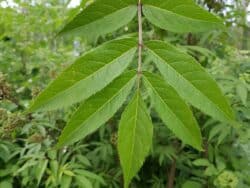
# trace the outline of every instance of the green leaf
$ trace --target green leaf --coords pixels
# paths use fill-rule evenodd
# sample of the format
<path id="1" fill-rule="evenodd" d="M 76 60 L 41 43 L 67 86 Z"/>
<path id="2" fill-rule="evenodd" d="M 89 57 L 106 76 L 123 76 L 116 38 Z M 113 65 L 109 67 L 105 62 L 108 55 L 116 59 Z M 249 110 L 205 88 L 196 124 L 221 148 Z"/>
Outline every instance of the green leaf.
<path id="1" fill-rule="evenodd" d="M 51 173 L 53 177 L 53 178 L 57 179 L 58 175 L 59 168 L 59 164 L 58 161 L 54 160 L 51 160 L 49 165 L 50 167 Z"/>
<path id="2" fill-rule="evenodd" d="M 195 159 L 197 160 L 193 161 L 193 164 L 196 166 L 203 166 L 207 167 L 211 165 L 208 159 L 201 158 L 199 159 Z"/>
<path id="3" fill-rule="evenodd" d="M 0 188 L 12 188 L 13 187 L 11 181 L 4 181 L 4 180 L 0 182 Z"/>
<path id="4" fill-rule="evenodd" d="M 225 121 L 230 121 L 234 119 L 233 113 L 226 99 L 219 88 L 216 83 L 204 69 L 195 59 L 188 55 L 180 51 L 176 48 L 168 43 L 164 42 L 156 41 L 150 41 L 145 43 L 148 53 L 152 58 L 154 62 L 162 74 L 165 79 L 179 94 L 183 98 L 194 106 L 198 108 L 204 112 L 218 120 Z"/>
<path id="5" fill-rule="evenodd" d="M 214 137 L 218 138 L 220 134 L 226 130 L 227 130 L 225 126 L 221 125 L 217 125 L 213 127 L 209 130 L 208 142 L 209 141 L 211 141 Z"/>
<path id="6" fill-rule="evenodd" d="M 66 176 L 71 176 L 71 177 L 75 176 L 74 172 L 73 172 L 70 170 L 63 170 L 63 174 L 68 175 Z"/>
<path id="7" fill-rule="evenodd" d="M 204 172 L 204 175 L 207 176 L 211 176 L 218 175 L 219 172 L 218 171 L 215 167 L 214 165 L 210 165 L 209 168 L 208 166 Z"/>
<path id="8" fill-rule="evenodd" d="M 58 34 L 74 33 L 75 32 L 81 34 L 81 35 L 92 39 L 101 35 L 103 35 L 114 31 L 129 23 L 135 16 L 137 11 L 136 0 L 96 0 L 95 2 L 85 8 L 66 25 Z"/>
<path id="9" fill-rule="evenodd" d="M 76 155 L 75 154 L 77 161 L 77 163 L 79 163 L 84 166 L 90 167 L 91 165 L 91 164 L 88 158 L 87 157 L 80 154 Z"/>
<path id="10" fill-rule="evenodd" d="M 36 111 L 34 110 L 42 111 L 53 110 L 59 108 L 68 106 L 75 103 L 86 99 L 102 89 L 114 79 L 118 76 L 127 68 L 129 64 L 132 60 L 136 50 L 136 40 L 127 38 L 125 39 L 115 40 L 104 44 L 97 48 L 89 52 L 83 56 L 68 68 L 39 95 L 31 106 L 29 111 Z"/>
<path id="11" fill-rule="evenodd" d="M 37 182 L 37 186 L 39 185 L 46 169 L 48 164 L 48 160 L 41 160 L 36 167 L 35 176 L 36 174 Z"/>
<path id="12" fill-rule="evenodd" d="M 72 177 L 71 176 L 63 175 L 62 177 L 61 184 L 60 188 L 70 188 L 71 186 L 72 181 Z"/>
<path id="13" fill-rule="evenodd" d="M 149 92 L 153 102 L 153 105 L 159 115 L 163 121 L 175 135 L 183 141 L 183 142 L 188 144 L 201 151 L 202 140 L 201 133 L 198 125 L 191 111 L 187 105 L 174 89 L 169 85 L 162 79 L 156 75 L 150 73 L 144 72 L 144 82 Z"/>
<path id="14" fill-rule="evenodd" d="M 153 130 L 153 126 L 149 115 L 148 115 L 146 106 L 144 103 L 139 91 L 137 91 L 132 100 L 126 108 L 122 115 L 121 120 L 119 125 L 118 138 L 118 149 L 121 165 L 123 170 L 124 178 L 124 184 L 125 188 L 127 188 L 129 184 L 132 179 L 140 169 L 151 147 L 152 142 Z"/>
<path id="15" fill-rule="evenodd" d="M 198 46 L 189 45 L 185 46 L 182 45 L 181 47 L 182 47 L 189 51 L 190 54 L 196 54 L 197 52 L 202 55 L 208 58 L 215 57 L 217 56 L 211 51 L 205 48 Z"/>
<path id="16" fill-rule="evenodd" d="M 97 182 L 101 183 L 102 185 L 106 185 L 106 184 L 103 178 L 100 176 L 96 174 L 86 170 L 80 170 L 79 169 L 75 170 L 76 173 L 81 175 L 85 177 L 96 181 Z"/>
<path id="17" fill-rule="evenodd" d="M 86 188 L 93 188 L 93 186 L 90 180 L 85 177 L 81 175 L 77 176 L 75 178 L 78 183 L 79 187 Z"/>
<path id="18" fill-rule="evenodd" d="M 143 0 L 143 12 L 146 18 L 153 24 L 160 28 L 174 32 L 182 33 L 187 32 L 203 32 L 205 31 L 223 27 L 223 22 L 219 18 L 212 14 L 206 11 L 199 6 L 195 4 L 193 0 Z"/>
<path id="19" fill-rule="evenodd" d="M 98 129 L 102 125 L 112 117 L 122 105 L 125 101 L 131 90 L 135 82 L 136 76 L 136 71 L 129 71 L 119 77 L 115 80 L 103 90 L 94 95 L 83 103 L 72 117 L 67 125 L 64 129 L 59 139 L 58 147 L 70 144 L 79 140 L 92 133 Z"/>
<path id="20" fill-rule="evenodd" d="M 9 148 L 4 144 L 0 144 L 0 159 L 2 159 L 6 164 L 9 159 L 9 157 L 11 154 L 10 148 Z"/>
<path id="21" fill-rule="evenodd" d="M 181 187 L 182 188 L 201 188 L 204 186 L 200 183 L 195 181 L 191 181 L 189 180 L 185 182 Z"/>
<path id="22" fill-rule="evenodd" d="M 241 81 L 240 80 L 237 84 L 236 88 L 236 92 L 240 99 L 243 104 L 243 105 L 247 106 L 248 90 L 248 89 L 245 83 Z"/>

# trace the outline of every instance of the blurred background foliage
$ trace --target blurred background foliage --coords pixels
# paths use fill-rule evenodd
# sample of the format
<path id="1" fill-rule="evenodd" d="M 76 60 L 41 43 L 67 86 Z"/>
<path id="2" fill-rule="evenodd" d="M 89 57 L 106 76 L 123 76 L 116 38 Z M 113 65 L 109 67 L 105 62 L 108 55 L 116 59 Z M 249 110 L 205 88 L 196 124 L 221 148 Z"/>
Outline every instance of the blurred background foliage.
<path id="1" fill-rule="evenodd" d="M 82 0 L 81 7 L 69 8 L 70 0 L 14 0 L 15 6 L 8 6 L 8 1 L 0 0 L 0 9 L 0 188 L 44 187 L 49 188 L 59 187 L 66 188 L 70 187 L 95 188 L 103 187 L 114 188 L 122 187 L 122 176 L 116 149 L 117 125 L 120 114 L 119 113 L 97 132 L 89 136 L 84 140 L 73 145 L 57 151 L 53 149 L 59 135 L 74 107 L 52 112 L 23 115 L 23 111 L 27 108 L 30 102 L 58 73 L 86 51 L 108 40 L 125 35 L 136 36 L 137 26 L 136 20 L 114 33 L 87 42 L 80 36 L 69 36 L 65 38 L 57 38 L 56 34 L 65 22 L 93 0 Z M 231 103 L 236 115 L 239 124 L 233 127 L 224 123 L 217 122 L 195 109 L 193 111 L 202 129 L 204 144 L 204 152 L 199 152 L 182 144 L 174 136 L 152 112 L 153 120 L 155 127 L 153 148 L 143 167 L 133 182 L 131 187 L 140 188 L 171 188 L 171 182 L 175 182 L 175 188 L 214 188 L 250 188 L 250 182 L 250 57 L 249 0 L 197 0 L 198 3 L 209 11 L 218 14 L 224 21 L 228 28 L 228 31 L 216 31 L 199 34 L 190 33 L 183 35 L 172 33 L 158 29 L 144 21 L 144 37 L 148 39 L 159 39 L 169 41 L 177 45 L 182 45 L 183 50 L 192 55 L 205 67 L 218 82 L 221 88 Z M 152 69 L 151 60 L 145 57 L 144 66 Z"/>

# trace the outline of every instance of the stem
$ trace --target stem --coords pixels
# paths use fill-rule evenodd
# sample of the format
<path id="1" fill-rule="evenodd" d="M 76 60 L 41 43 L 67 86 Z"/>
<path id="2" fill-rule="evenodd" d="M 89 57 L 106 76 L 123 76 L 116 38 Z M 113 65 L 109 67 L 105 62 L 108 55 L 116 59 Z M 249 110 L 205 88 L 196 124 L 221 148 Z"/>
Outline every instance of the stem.
<path id="1" fill-rule="evenodd" d="M 142 7 L 141 0 L 139 0 L 138 3 L 138 67 L 137 71 L 138 77 L 138 87 L 139 89 L 140 82 L 142 71 L 142 55 L 143 41 L 142 32 L 143 34 L 142 27 Z"/>
<path id="2" fill-rule="evenodd" d="M 167 188 L 174 188 L 175 175 L 176 171 L 176 159 L 173 159 L 173 160 L 170 170 L 168 174 L 168 177 Z"/>
<path id="3" fill-rule="evenodd" d="M 205 139 L 204 144 L 205 149 L 204 154 L 204 159 L 205 157 L 208 161 L 209 159 L 209 144 L 207 139 Z M 206 188 L 209 188 L 209 181 L 208 180 L 210 179 L 206 178 Z"/>

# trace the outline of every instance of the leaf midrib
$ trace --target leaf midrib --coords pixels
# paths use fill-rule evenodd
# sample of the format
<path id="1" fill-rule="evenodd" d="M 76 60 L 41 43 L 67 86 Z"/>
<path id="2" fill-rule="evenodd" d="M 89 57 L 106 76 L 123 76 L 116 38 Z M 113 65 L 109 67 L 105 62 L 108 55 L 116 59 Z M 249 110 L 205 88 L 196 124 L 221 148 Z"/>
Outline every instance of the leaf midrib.
<path id="1" fill-rule="evenodd" d="M 129 166 L 128 177 L 129 179 L 131 175 L 132 165 L 132 159 L 134 151 L 135 143 L 135 136 L 137 125 L 138 117 L 138 113 L 139 99 L 140 95 L 139 97 L 139 91 L 137 91 L 136 96 L 137 94 L 136 99 L 136 109 L 134 118 L 135 117 L 136 117 L 134 123 L 135 121 L 135 125 L 133 131 L 132 140 L 133 138 L 132 146 L 131 150 L 130 155 L 131 156 L 129 162 Z"/>

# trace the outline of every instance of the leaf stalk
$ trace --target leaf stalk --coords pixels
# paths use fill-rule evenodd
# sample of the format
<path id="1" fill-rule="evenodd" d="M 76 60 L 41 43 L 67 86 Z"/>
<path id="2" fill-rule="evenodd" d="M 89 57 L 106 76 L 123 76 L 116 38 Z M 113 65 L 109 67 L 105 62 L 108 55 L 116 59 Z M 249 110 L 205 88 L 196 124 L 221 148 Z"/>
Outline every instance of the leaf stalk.
<path id="1" fill-rule="evenodd" d="M 139 0 L 138 3 L 138 66 L 137 70 L 138 80 L 138 88 L 140 87 L 140 83 L 142 72 L 142 54 L 143 44 L 143 40 L 142 33 L 143 35 L 142 24 L 142 5 L 141 0 Z"/>

